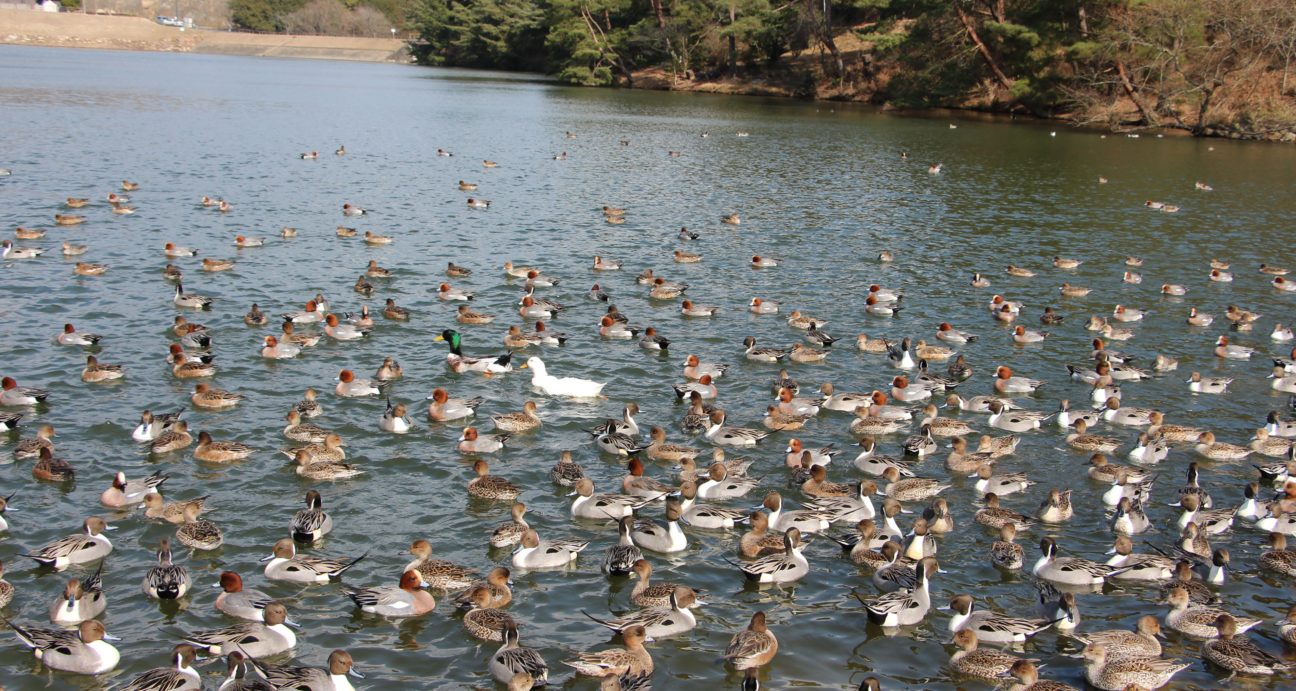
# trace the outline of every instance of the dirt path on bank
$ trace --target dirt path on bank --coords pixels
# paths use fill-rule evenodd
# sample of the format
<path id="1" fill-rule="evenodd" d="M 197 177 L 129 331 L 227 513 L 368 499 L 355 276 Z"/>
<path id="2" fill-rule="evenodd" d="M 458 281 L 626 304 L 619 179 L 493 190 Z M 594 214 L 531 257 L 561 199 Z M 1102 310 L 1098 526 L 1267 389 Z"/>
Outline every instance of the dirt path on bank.
<path id="1" fill-rule="evenodd" d="M 254 34 L 195 29 L 187 30 L 164 26 L 148 19 L 137 17 L 85 15 L 74 13 L 49 13 L 31 10 L 0 9 L 0 40 L 1 44 L 166 52 L 189 52 L 236 55 L 380 62 L 409 62 L 406 43 L 400 39 Z"/>

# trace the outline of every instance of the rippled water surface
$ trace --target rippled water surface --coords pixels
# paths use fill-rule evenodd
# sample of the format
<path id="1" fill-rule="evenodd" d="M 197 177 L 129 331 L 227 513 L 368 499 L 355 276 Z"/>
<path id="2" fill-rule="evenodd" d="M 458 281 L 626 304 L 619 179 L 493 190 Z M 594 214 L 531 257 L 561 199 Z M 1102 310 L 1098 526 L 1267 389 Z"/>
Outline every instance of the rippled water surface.
<path id="1" fill-rule="evenodd" d="M 571 679 L 559 661 L 610 641 L 579 609 L 601 616 L 627 609 L 630 582 L 607 580 L 598 567 L 615 529 L 569 518 L 566 493 L 549 485 L 547 470 L 569 448 L 602 490 L 611 491 L 626 471 L 581 432 L 637 400 L 642 418 L 683 442 L 673 391 L 688 352 L 733 366 L 718 385 L 732 424 L 759 425 L 777 368 L 744 361 L 742 339 L 789 346 L 801 337 L 778 316 L 751 316 L 744 305 L 757 295 L 823 318 L 840 342 L 825 364 L 790 367 L 806 392 L 828 380 L 847 391 L 886 389 L 894 372 L 883 357 L 857 352 L 853 336 L 931 338 L 941 320 L 981 335 L 965 352 L 975 374 L 958 391 L 987 394 L 996 364 L 1049 383 L 1024 405 L 1052 411 L 1060 398 L 1088 399 L 1063 367 L 1090 354 L 1084 319 L 1121 303 L 1152 311 L 1123 347 L 1148 362 L 1158 352 L 1181 358 L 1179 371 L 1125 387 L 1126 404 L 1161 408 L 1169 421 L 1214 429 L 1222 441 L 1245 443 L 1270 409 L 1285 409 L 1287 396 L 1268 390 L 1269 357 L 1291 349 L 1267 338 L 1273 321 L 1291 322 L 1295 297 L 1272 290 L 1256 265 L 1296 263 L 1291 147 L 1057 131 L 1045 126 L 902 118 L 825 104 L 569 88 L 493 75 L 392 66 L 0 47 L 0 153 L 1 225 L 45 228 L 43 258 L 0 264 L 0 371 L 52 393 L 0 446 L 2 454 L 44 422 L 56 426 L 58 455 L 76 466 L 77 481 L 60 487 L 32 480 L 28 460 L 0 468 L 0 494 L 16 493 L 0 552 L 19 595 L 4 616 L 41 625 L 66 576 L 37 568 L 18 554 L 76 531 L 85 515 L 105 515 L 119 527 L 105 569 L 108 631 L 123 638 L 119 680 L 163 664 L 181 632 L 232 624 L 213 609 L 216 575 L 227 568 L 288 603 L 302 630 L 296 660 L 321 666 L 330 649 L 347 647 L 372 688 L 494 688 L 485 666 L 495 644 L 478 645 L 439 594 L 436 613 L 400 624 L 357 614 L 338 585 L 301 588 L 264 581 L 260 565 L 310 485 L 319 489 L 338 526 L 315 552 L 369 556 L 344 578 L 351 585 L 395 584 L 410 540 L 428 537 L 440 556 L 485 570 L 510 558 L 485 540 L 509 507 L 466 498 L 471 462 L 454 449 L 460 428 L 430 423 L 420 412 L 433 387 L 485 398 L 479 421 L 537 399 L 544 429 L 515 437 L 491 468 L 523 486 L 530 519 L 543 535 L 588 538 L 593 543 L 570 572 L 514 573 L 523 643 L 539 648 L 563 688 L 593 689 L 595 682 Z M 691 548 L 675 558 L 651 556 L 657 578 L 686 582 L 709 592 L 695 632 L 652 644 L 658 689 L 737 688 L 740 678 L 717 658 L 754 609 L 767 610 L 783 651 L 761 675 L 767 688 L 852 687 L 872 673 L 887 686 L 986 687 L 949 674 L 945 613 L 893 636 L 869 625 L 852 591 L 871 597 L 871 582 L 826 538 L 811 542 L 809 577 L 789 588 L 748 588 L 731 564 L 738 535 L 690 531 Z M 524 371 L 492 379 L 450 374 L 434 335 L 453 324 L 454 306 L 434 299 L 447 260 L 473 268 L 474 308 L 500 317 L 490 326 L 462 327 L 468 354 L 499 353 L 523 286 L 502 274 L 503 261 L 538 265 L 564 282 L 540 293 L 571 306 L 550 326 L 570 334 L 568 346 L 542 352 L 552 372 L 607 381 L 606 400 L 580 404 L 537 394 Z M 181 555 L 198 585 L 179 608 L 157 606 L 137 587 L 169 526 L 104 512 L 97 499 L 118 469 L 134 477 L 165 470 L 171 499 L 209 494 L 226 544 L 216 552 Z M 1031 563 L 1045 531 L 1072 553 L 1100 560 L 1113 539 L 1084 462 L 1053 426 L 1027 437 L 1004 468 L 1027 472 L 1041 484 L 1003 503 L 1030 512 L 1051 486 L 1075 489 L 1078 516 L 1068 524 L 1021 535 Z M 214 310 L 186 316 L 209 327 L 220 370 L 214 384 L 247 396 L 232 412 L 192 410 L 188 382 L 173 379 L 163 362 L 176 310 L 162 273 L 166 241 L 237 262 L 232 272 L 203 273 L 196 258 L 179 260 L 188 290 L 214 297 Z M 948 496 L 958 529 L 941 540 L 933 600 L 968 591 L 1008 613 L 1030 614 L 1035 593 L 1029 575 L 1000 573 L 986 559 L 993 536 L 972 522 L 978 498 L 970 480 L 953 477 Z M 245 327 L 241 317 L 253 301 L 272 315 L 295 309 L 322 290 L 338 312 L 373 306 L 378 324 L 363 343 L 324 342 L 295 361 L 268 362 L 257 355 L 264 329 Z M 365 476 L 336 484 L 302 483 L 279 456 L 283 413 L 313 385 L 327 412 L 318 422 L 339 432 Z M 259 449 L 250 460 L 222 468 L 194 461 L 191 451 L 152 458 L 129 438 L 144 408 L 185 411 L 191 427 Z M 1273 622 L 1292 602 L 1292 582 L 1256 570 L 1264 535 L 1241 525 L 1225 538 L 1238 576 L 1221 589 L 1229 609 Z M 396 356 L 407 374 L 389 393 L 418 411 L 414 433 L 395 437 L 376 430 L 383 401 L 336 398 L 332 381 L 343 366 L 371 375 L 385 356 Z M 1140 613 L 1163 613 L 1148 588 L 1127 585 L 1080 597 L 1085 629 L 1131 627 Z M 1017 347 L 983 309 L 993 291 L 1025 302 L 1028 328 L 1046 304 L 1069 316 L 1041 346 Z M 635 324 L 655 326 L 674 343 L 660 358 L 628 342 L 600 342 L 594 326 L 605 306 L 583 298 L 597 280 Z M 1175 540 L 1173 499 L 1193 451 L 1178 447 L 1161 467 L 1151 513 L 1157 529 L 1136 539 L 1139 551 Z M 128 367 L 122 383 L 87 385 L 78 376 L 85 353 L 51 341 L 65 321 L 103 336 L 99 358 Z M 688 296 L 723 308 L 714 320 L 683 320 L 675 302 L 650 301 L 633 276 L 645 267 L 689 284 Z M 1233 336 L 1261 352 L 1249 362 L 1221 362 L 1211 352 L 1230 302 L 1264 314 L 1256 331 Z M 1083 686 L 1077 643 L 1049 631 L 1025 646 L 1052 678 Z M 8 689 L 44 688 L 47 676 L 27 652 L 7 635 L 0 644 L 0 678 Z M 778 433 L 752 453 L 763 488 L 734 506 L 754 506 L 765 489 L 784 489 L 783 449 L 792 434 Z M 1204 462 L 1203 479 L 1220 507 L 1239 504 L 1251 465 Z M 814 444 L 852 445 L 847 414 L 824 413 L 796 435 Z M 905 310 L 894 320 L 865 315 L 862 296 L 870 282 L 905 290 Z M 84 260 L 111 265 L 104 277 L 79 278 L 58 251 L 61 240 L 90 245 Z M 1184 381 L 1192 370 L 1238 378 L 1225 396 L 1192 396 Z M 367 301 L 350 288 L 370 258 L 395 272 Z M 139 182 L 132 216 L 114 216 L 102 199 L 125 179 Z M 672 264 L 680 225 L 697 230 L 701 264 Z M 84 226 L 54 226 L 67 196 L 92 198 Z M 340 222 L 396 238 L 377 249 L 333 233 Z M 1199 662 L 1175 679 L 1181 687 L 1218 685 L 1222 678 Z M 416 313 L 408 325 L 386 321 L 377 313 L 388 296 Z M 1126 254 L 1146 256 L 1142 286 L 1121 283 Z M 1232 261 L 1235 283 L 1207 282 L 1211 257 Z M 467 209 L 460 179 L 479 183 L 488 211 Z M 595 253 L 625 261 L 625 271 L 595 275 L 589 268 Z M 97 688 L 112 681 L 54 675 L 53 687 Z M 1217 328 L 1186 327 L 1189 306 L 1217 315 Z M 1168 655 L 1193 657 L 1199 644 L 1169 634 Z M 847 452 L 830 470 L 832 480 L 859 479 Z M 923 476 L 945 478 L 944 451 L 918 466 Z M 345 201 L 374 210 L 354 224 L 338 213 Z M 604 224 L 602 205 L 628 208 L 625 225 Z M 263 249 L 234 249 L 237 234 L 268 236 Z M 1059 298 L 1062 281 L 1094 288 L 1086 298 Z M 1251 635 L 1277 652 L 1276 627 L 1267 622 Z M 232 213 L 203 210 L 202 195 L 229 199 Z M 1051 268 L 1054 254 L 1085 260 L 1075 272 Z M 1033 280 L 1005 276 L 1007 262 L 1036 269 Z M 780 258 L 777 269 L 749 269 L 753 254 Z M 1176 215 L 1145 210 L 1146 198 L 1179 205 Z M 1186 298 L 1160 297 L 1165 281 L 1189 286 Z M 989 291 L 967 287 L 974 270 L 992 278 Z M 649 474 L 668 480 L 670 468 L 649 462 Z M 719 216 L 735 211 L 743 225 L 721 226 Z M 899 453 L 897 436 L 881 440 L 881 451 Z M 891 265 L 873 261 L 881 248 L 896 253 Z M 301 228 L 296 239 L 278 238 L 282 225 Z M 1128 443 L 1134 431 L 1102 426 Z"/>

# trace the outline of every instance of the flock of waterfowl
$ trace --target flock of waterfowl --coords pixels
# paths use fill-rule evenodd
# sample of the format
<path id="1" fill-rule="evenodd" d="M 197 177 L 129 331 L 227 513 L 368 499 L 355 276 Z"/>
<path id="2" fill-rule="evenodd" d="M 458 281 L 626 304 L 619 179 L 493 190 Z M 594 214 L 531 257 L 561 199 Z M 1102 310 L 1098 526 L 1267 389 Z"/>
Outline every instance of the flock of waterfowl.
<path id="1" fill-rule="evenodd" d="M 1273 602 L 1275 625 L 1239 614 L 1219 593 L 1234 567 L 1227 544 L 1266 543 L 1255 569 L 1296 578 L 1296 552 L 1286 550 L 1286 536 L 1296 535 L 1296 423 L 1271 410 L 1256 410 L 1254 439 L 1218 440 L 1206 420 L 1126 404 L 1149 377 L 1173 377 L 1181 353 L 1115 351 L 1108 343 L 1135 338 L 1146 311 L 1125 304 L 1090 319 L 1024 306 L 1007 293 L 983 297 L 995 280 L 975 273 L 965 300 L 980 305 L 911 338 L 886 327 L 915 297 L 892 287 L 862 285 L 840 304 L 868 315 L 888 337 L 829 335 L 835 316 L 804 314 L 778 283 L 779 259 L 753 255 L 749 266 L 768 275 L 769 294 L 717 296 L 718 305 L 694 302 L 687 283 L 647 268 L 631 281 L 615 279 L 623 264 L 604 255 L 591 258 L 592 279 L 553 276 L 542 267 L 503 263 L 505 290 L 519 290 L 513 315 L 480 312 L 463 283 L 497 268 L 448 264 L 427 309 L 410 309 L 382 292 L 400 276 L 373 260 L 359 267 L 354 293 L 385 305 L 345 312 L 320 292 L 277 320 L 252 303 L 242 318 L 248 329 L 268 329 L 259 352 L 230 352 L 199 320 L 204 313 L 243 309 L 186 290 L 185 271 L 222 272 L 236 265 L 168 241 L 162 279 L 172 281 L 168 376 L 196 381 L 187 404 L 197 410 L 239 410 L 242 394 L 214 386 L 224 360 L 308 358 L 323 338 L 343 344 L 417 320 L 439 324 L 449 376 L 427 396 L 426 412 L 392 398 L 393 383 L 406 375 L 395 357 L 386 358 L 371 378 L 339 365 L 336 380 L 283 400 L 285 453 L 308 492 L 285 537 L 265 549 L 263 574 L 194 573 L 174 560 L 170 538 L 158 543 L 156 564 L 114 565 L 114 577 L 133 569 L 141 580 L 141 598 L 192 600 L 228 615 L 229 626 L 157 640 L 159 654 L 172 643 L 171 662 L 122 686 L 142 691 L 204 688 L 197 658 L 225 656 L 219 689 L 350 689 L 364 662 L 336 649 L 322 668 L 290 663 L 298 638 L 287 601 L 244 586 L 244 577 L 336 589 L 365 614 L 391 618 L 442 616 L 437 610 L 460 608 L 466 636 L 501 645 L 474 662 L 509 690 L 544 685 L 557 664 L 603 680 L 601 688 L 646 689 L 653 685 L 653 642 L 703 626 L 694 612 L 719 596 L 685 584 L 652 580 L 654 564 L 680 557 L 700 541 L 731 540 L 733 581 L 783 586 L 817 576 L 812 560 L 846 559 L 858 566 L 850 615 L 888 630 L 924 626 L 948 631 L 953 674 L 1019 689 L 1065 689 L 1041 663 L 1014 650 L 1046 630 L 1077 642 L 1087 683 L 1099 689 L 1159 688 L 1195 660 L 1164 657 L 1160 637 L 1166 628 L 1200 644 L 1200 660 L 1225 678 L 1290 673 L 1280 646 L 1296 646 L 1296 604 Z M 472 476 L 465 486 L 437 488 L 438 501 L 462 494 L 512 517 L 457 538 L 513 551 L 487 568 L 435 559 L 431 541 L 413 537 L 406 567 L 373 587 L 333 585 L 368 553 L 338 559 L 311 553 L 313 544 L 350 521 L 325 509 L 324 496 L 382 468 L 350 461 L 345 440 L 327 426 L 331 413 L 364 396 L 388 400 L 372 434 L 407 434 L 425 426 L 462 427 L 456 449 Z M 109 674 L 121 661 L 106 628 L 102 563 L 115 559 L 108 530 L 143 520 L 175 524 L 174 542 L 199 552 L 225 544 L 220 525 L 204 517 L 207 497 L 167 502 L 161 494 L 188 479 L 180 464 L 150 473 L 116 471 L 94 507 L 80 507 L 81 531 L 46 545 L 24 545 L 19 555 L 54 571 L 78 570 L 49 606 L 49 623 L 9 620 L 15 638 L 52 671 L 89 675 Z M 521 642 L 528 625 L 508 614 L 509 603 L 544 593 L 512 591 L 512 572 L 600 568 L 611 579 L 636 578 L 626 611 L 576 613 L 618 635 L 620 644 L 548 660 Z M 527 376 L 537 398 L 562 407 L 577 398 L 618 407 L 620 414 L 566 440 L 549 478 L 571 492 L 569 505 L 539 496 L 530 506 L 517 500 L 531 489 L 492 471 L 510 460 L 510 437 L 546 433 L 543 410 L 533 399 L 479 416 L 484 399 L 467 395 L 507 376 Z M 1218 324 L 1194 307 L 1183 316 L 1204 356 L 1237 363 L 1230 377 L 1189 376 L 1184 395 L 1221 395 L 1240 384 L 1296 394 L 1296 357 L 1271 357 L 1233 342 L 1237 333 L 1289 347 L 1292 331 L 1242 306 L 1230 306 Z M 5 362 L 0 419 L 16 440 L 10 452 L 41 483 L 63 483 L 84 469 L 56 453 L 60 400 L 33 386 L 18 357 Z M 131 436 L 158 458 L 222 466 L 262 459 L 269 451 L 190 430 L 181 401 L 167 415 L 144 410 Z M 596 366 L 543 356 L 573 341 L 599 342 L 680 363 L 679 376 L 656 392 L 609 401 L 603 391 L 614 375 Z M 940 553 L 981 549 L 983 531 L 996 538 L 979 558 L 1006 572 L 1029 571 L 1037 605 L 1033 612 L 1000 612 L 970 587 L 949 589 Z M 1092 346 L 1062 372 L 1037 372 L 1038 380 L 976 357 L 978 340 L 999 337 L 1029 349 L 1049 342 L 1051 329 L 1093 330 Z M 719 655 L 741 676 L 743 690 L 769 683 L 779 649 L 779 611 L 756 610 Z M 741 312 L 787 323 L 789 347 L 753 338 L 702 354 L 691 344 L 713 316 Z M 90 385 L 155 375 L 143 366 L 102 362 L 113 343 L 69 324 L 51 337 L 60 347 L 89 349 L 80 377 Z M 1113 585 L 1131 590 L 1146 613 L 1133 630 L 1102 630 L 1081 621 L 1083 603 Z M 1088 460 L 1084 477 L 1045 477 L 1015 451 L 1023 435 L 1050 435 Z M 1053 528 L 1105 512 L 1115 555 L 1100 562 L 1066 552 Z M 819 380 L 813 365 L 829 358 L 878 358 L 896 370 L 889 381 L 847 387 Z M 1092 293 L 1069 278 L 1083 262 L 1058 256 L 1048 268 L 1005 267 L 1010 281 L 1060 279 L 1060 300 Z M 724 385 L 737 375 L 767 380 L 772 398 L 764 410 L 736 411 L 725 404 Z M 0 528 L 22 544 L 23 521 L 3 512 L 44 487 L 13 487 L 0 505 Z M 682 228 L 673 262 L 706 265 L 705 252 L 688 250 L 712 231 Z M 596 542 L 529 524 L 527 511 L 601 532 Z M 1259 474 L 1243 488 L 1220 486 L 1212 469 L 1251 463 Z M 1280 301 L 1294 288 L 1283 268 L 1264 263 L 1258 271 Z M 0 602 L 44 598 L 33 583 L 0 581 Z M 1106 486 L 1099 506 L 1071 502 L 1078 483 Z M 4 241 L 5 261 L 39 260 L 39 247 Z M 942 495 L 953 486 L 973 485 L 981 504 L 961 507 Z M 814 445 L 797 433 L 818 418 L 817 435 L 835 432 L 836 444 Z M 1227 262 L 1211 261 L 1201 281 L 1234 281 Z M 842 547 L 806 555 L 807 537 L 819 534 Z M 1122 282 L 1138 286 L 1143 259 L 1128 257 Z M 246 249 L 268 246 L 266 239 L 243 235 L 218 241 Z M 77 261 L 73 273 L 90 278 L 117 268 Z M 105 198 L 113 214 L 130 214 L 129 199 L 115 191 Z M 368 211 L 350 201 L 338 207 L 343 219 L 365 219 Z M 1190 299 L 1197 286 L 1166 284 L 1158 292 Z M 628 305 L 652 305 L 656 326 L 644 324 Z M 604 221 L 619 226 L 629 211 L 603 205 Z M 364 243 L 381 247 L 400 240 L 366 230 Z M 1023 532 L 1038 536 L 1038 556 L 1015 541 Z M 667 329 L 660 308 L 677 303 L 679 320 Z M 228 214 L 232 202 L 204 197 L 201 205 Z M 625 464 L 614 490 L 604 460 Z M 45 233 L 20 227 L 18 241 L 37 242 Z M 63 255 L 78 256 L 92 249 L 63 241 Z M 74 226 L 86 217 L 58 213 L 55 223 Z M 879 265 L 905 262 L 889 250 L 877 255 Z M 738 417 L 761 418 L 760 428 L 731 425 Z M 466 204 L 485 213 L 491 203 L 474 195 Z M 679 400 L 677 413 L 646 401 Z M 716 220 L 732 227 L 742 222 L 734 212 Z M 475 194 L 479 185 L 459 179 L 458 189 Z M 544 581 L 559 590 L 564 576 L 556 572 Z M 357 229 L 339 225 L 338 237 L 358 236 Z M 68 197 L 67 208 L 98 203 Z M 882 688 L 875 675 L 858 687 Z M 1178 538 L 1143 540 L 1150 531 Z M 403 269 L 430 272 L 421 260 Z"/>

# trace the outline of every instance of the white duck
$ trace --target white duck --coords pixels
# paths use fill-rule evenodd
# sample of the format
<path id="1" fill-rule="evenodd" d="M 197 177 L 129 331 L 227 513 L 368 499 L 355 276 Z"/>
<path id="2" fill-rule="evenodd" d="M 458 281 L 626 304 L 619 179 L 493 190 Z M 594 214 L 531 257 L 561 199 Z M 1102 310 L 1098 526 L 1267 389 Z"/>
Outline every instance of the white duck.
<path id="1" fill-rule="evenodd" d="M 601 383 L 589 380 L 567 377 L 555 377 L 547 373 L 545 365 L 541 359 L 533 356 L 529 358 L 523 366 L 532 370 L 532 385 L 549 395 L 583 398 L 590 398 L 599 396 L 606 383 Z"/>

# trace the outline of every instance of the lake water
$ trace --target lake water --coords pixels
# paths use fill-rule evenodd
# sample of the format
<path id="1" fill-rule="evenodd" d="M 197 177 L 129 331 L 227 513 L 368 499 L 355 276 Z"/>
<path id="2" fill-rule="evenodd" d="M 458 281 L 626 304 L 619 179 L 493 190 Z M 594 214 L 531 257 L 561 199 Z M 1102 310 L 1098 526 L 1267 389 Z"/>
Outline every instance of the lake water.
<path id="1" fill-rule="evenodd" d="M 637 400 L 645 422 L 686 443 L 672 389 L 687 353 L 733 365 L 718 385 L 732 424 L 759 425 L 777 368 L 744 360 L 743 337 L 787 347 L 801 338 L 780 316 L 752 316 L 744 307 L 756 295 L 822 318 L 841 341 L 825 364 L 790 367 L 805 392 L 828 380 L 844 391 L 887 389 L 895 372 L 882 357 L 854 350 L 854 336 L 932 338 L 941 320 L 981 335 L 965 352 L 975 372 L 960 393 L 988 394 L 996 364 L 1049 383 L 1023 405 L 1052 412 L 1060 398 L 1088 399 L 1063 366 L 1089 357 L 1085 319 L 1122 303 L 1151 311 L 1122 350 L 1180 357 L 1179 371 L 1125 387 L 1126 404 L 1164 409 L 1168 421 L 1214 429 L 1222 441 L 1245 444 L 1270 409 L 1285 409 L 1288 396 L 1268 390 L 1269 358 L 1291 350 L 1268 339 L 1272 322 L 1296 320 L 1295 296 L 1274 291 L 1256 265 L 1296 262 L 1291 146 L 1073 132 L 1056 125 L 897 117 L 851 106 L 709 96 L 577 89 L 503 75 L 382 65 L 0 47 L 0 153 L 2 226 L 46 228 L 45 257 L 0 265 L 0 371 L 52 393 L 0 446 L 0 454 L 45 422 L 57 427 L 57 453 L 77 467 L 74 485 L 36 483 L 26 461 L 0 468 L 0 494 L 16 493 L 0 553 L 19 595 L 4 616 L 39 626 L 66 579 L 17 555 L 77 530 L 85 515 L 107 515 L 118 527 L 105 569 L 108 631 L 123 638 L 118 680 L 164 664 L 180 633 L 233 624 L 213 609 L 216 576 L 226 568 L 288 603 L 302 630 L 296 661 L 320 666 L 332 648 L 349 649 L 370 688 L 496 688 L 485 669 L 495 646 L 471 639 L 441 596 L 435 613 L 400 624 L 357 614 L 338 584 L 303 589 L 264 581 L 260 564 L 311 486 L 318 487 L 338 527 L 313 554 L 370 555 L 343 579 L 349 585 L 395 584 L 410 540 L 429 537 L 438 556 L 486 570 L 510 556 L 485 544 L 509 506 L 466 499 L 472 463 L 455 450 L 460 427 L 428 423 L 422 401 L 434 387 L 485 398 L 477 423 L 537 399 L 544 428 L 515 437 L 491 468 L 519 484 L 540 534 L 593 540 L 571 572 L 515 572 L 514 615 L 563 688 L 594 689 L 560 664 L 576 652 L 614 645 L 579 609 L 601 617 L 628 609 L 629 582 L 610 582 L 598 569 L 614 528 L 570 519 L 567 498 L 546 475 L 562 449 L 571 449 L 601 490 L 613 491 L 623 463 L 601 455 L 582 431 Z M 657 689 L 737 688 L 742 677 L 716 661 L 756 608 L 766 610 L 783 649 L 761 676 L 766 688 L 852 688 L 871 673 L 887 687 L 989 688 L 949 673 L 945 613 L 894 636 L 870 625 L 851 590 L 872 596 L 870 580 L 821 537 L 806 549 L 813 571 L 794 587 L 749 588 L 731 564 L 738 535 L 690 530 L 691 548 L 676 559 L 650 555 L 656 575 L 709 591 L 695 632 L 651 644 Z M 499 316 L 492 326 L 462 327 L 467 354 L 499 353 L 523 286 L 502 273 L 503 261 L 539 266 L 564 282 L 540 294 L 571 306 L 551 326 L 571 335 L 567 347 L 542 351 L 551 372 L 606 381 L 606 400 L 583 404 L 538 395 L 525 371 L 492 379 L 448 373 L 437 334 L 454 324 L 454 305 L 434 299 L 447 260 L 475 270 L 454 284 L 477 293 L 473 308 Z M 134 477 L 165 470 L 170 499 L 209 494 L 227 543 L 218 552 L 181 555 L 197 585 L 180 608 L 160 607 L 138 591 L 159 540 L 175 528 L 104 511 L 97 499 L 119 469 Z M 1051 423 L 1001 464 L 1041 482 L 1004 505 L 1031 512 L 1051 486 L 1075 489 L 1076 519 L 1020 536 L 1030 565 L 1046 532 L 1072 553 L 1100 560 L 1113 539 L 1084 462 Z M 190 382 L 173 379 L 163 362 L 175 309 L 162 271 L 166 241 L 237 261 L 232 272 L 202 273 L 197 259 L 179 259 L 187 290 L 215 298 L 212 312 L 184 314 L 209 327 L 220 370 L 213 384 L 247 396 L 232 412 L 192 410 Z M 1003 574 L 987 562 L 993 536 L 972 521 L 978 498 L 970 480 L 955 477 L 948 497 L 958 529 L 941 540 L 933 601 L 969 591 L 1002 612 L 1030 614 L 1035 592 L 1029 574 Z M 264 330 L 241 321 L 253 301 L 271 315 L 297 309 L 321 290 L 339 313 L 371 304 L 378 324 L 363 343 L 324 342 L 294 361 L 268 362 L 257 356 Z M 327 413 L 315 421 L 340 433 L 366 476 L 337 484 L 300 482 L 281 457 L 283 414 L 313 385 Z M 1274 622 L 1292 601 L 1292 582 L 1257 571 L 1265 535 L 1242 524 L 1226 537 L 1237 576 L 1220 590 L 1229 610 L 1266 620 L 1251 636 L 1279 652 Z M 258 448 L 252 459 L 223 468 L 194 461 L 191 451 L 152 458 L 129 438 L 142 409 L 185 410 L 191 429 Z M 369 376 L 389 354 L 406 369 L 389 396 L 410 404 L 418 429 L 403 437 L 378 432 L 382 400 L 336 398 L 332 381 L 343 366 Z M 850 446 L 849 415 L 825 412 L 797 434 L 779 433 L 751 453 L 763 487 L 733 506 L 754 506 L 765 489 L 785 489 L 783 449 L 789 437 Z M 1080 597 L 1085 630 L 1131 626 L 1141 613 L 1163 614 L 1150 589 L 1127 585 Z M 597 280 L 635 324 L 652 325 L 673 342 L 668 356 L 596 337 L 603 306 L 583 296 Z M 1043 345 L 1019 348 L 983 308 L 994 291 L 1024 302 L 1028 328 L 1047 304 L 1068 316 Z M 1136 539 L 1138 552 L 1175 541 L 1173 498 L 1193 451 L 1177 447 L 1162 465 L 1150 512 L 1157 529 Z M 127 365 L 124 382 L 94 385 L 80 381 L 84 350 L 51 344 L 64 321 L 103 336 L 100 361 Z M 723 308 L 714 320 L 681 320 L 676 301 L 650 301 L 633 277 L 644 268 L 689 284 L 688 297 Z M 1025 646 L 1049 678 L 1083 686 L 1077 642 L 1048 631 Z M 1256 331 L 1232 336 L 1262 351 L 1248 363 L 1212 357 L 1228 303 L 1264 314 Z M 46 674 L 14 638 L 0 642 L 0 678 L 9 690 L 46 688 Z M 1220 507 L 1238 505 L 1251 465 L 1203 462 L 1203 481 Z M 905 310 L 894 320 L 865 315 L 862 296 L 871 282 L 905 291 Z M 1238 378 L 1225 396 L 1191 396 L 1184 381 L 1192 371 Z M 90 245 L 84 260 L 111 265 L 104 277 L 75 277 L 59 241 Z M 370 258 L 395 271 L 367 301 L 350 288 Z M 53 226 L 66 196 L 92 198 L 82 226 Z M 1223 679 L 1199 661 L 1176 678 L 1177 686 L 1215 687 Z M 378 249 L 334 235 L 340 223 L 396 238 Z M 135 215 L 113 216 L 103 198 L 128 178 Z M 1141 286 L 1121 283 L 1126 254 L 1146 256 Z M 1232 261 L 1235 283 L 1207 282 L 1211 257 Z M 387 296 L 415 312 L 408 325 L 380 317 Z M 1214 328 L 1190 328 L 1183 322 L 1190 305 L 1218 316 Z M 1199 643 L 1169 633 L 1168 656 L 1193 658 Z M 489 210 L 469 210 L 459 180 L 476 182 Z M 54 687 L 95 688 L 112 682 L 57 674 Z M 917 466 L 922 476 L 945 478 L 944 451 Z M 624 271 L 594 275 L 593 254 L 625 261 Z M 848 448 L 829 477 L 857 480 Z M 265 248 L 235 250 L 236 234 L 268 236 Z M 601 206 L 627 207 L 625 225 L 604 224 Z M 1086 298 L 1059 298 L 1062 281 L 1094 288 Z M 200 208 L 202 195 L 230 200 L 228 215 Z M 674 265 L 672 249 L 702 252 L 701 264 Z M 1104 425 L 1095 431 L 1124 438 L 1119 463 L 1136 433 Z M 363 220 L 341 217 L 344 201 L 373 209 Z M 1052 268 L 1055 254 L 1085 260 L 1074 272 Z M 1005 276 L 1008 262 L 1037 270 L 1033 280 Z M 1160 297 L 1164 282 L 1187 284 L 1187 297 Z M 775 269 L 751 270 L 754 254 L 782 259 Z M 1175 214 L 1146 210 L 1148 198 L 1183 207 Z M 990 290 L 967 286 L 974 270 L 994 281 Z M 880 451 L 898 454 L 902 435 L 882 439 Z M 702 234 L 696 243 L 677 242 L 680 225 Z M 670 468 L 649 462 L 649 474 L 668 480 Z M 720 215 L 738 212 L 741 226 L 720 225 Z M 299 227 L 297 239 L 278 238 L 281 226 Z M 891 265 L 873 260 L 883 248 L 896 253 Z"/>

